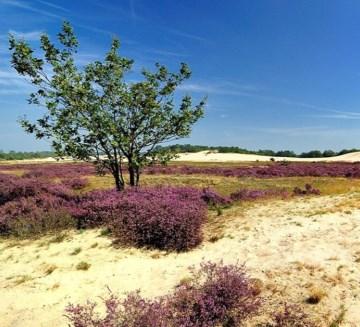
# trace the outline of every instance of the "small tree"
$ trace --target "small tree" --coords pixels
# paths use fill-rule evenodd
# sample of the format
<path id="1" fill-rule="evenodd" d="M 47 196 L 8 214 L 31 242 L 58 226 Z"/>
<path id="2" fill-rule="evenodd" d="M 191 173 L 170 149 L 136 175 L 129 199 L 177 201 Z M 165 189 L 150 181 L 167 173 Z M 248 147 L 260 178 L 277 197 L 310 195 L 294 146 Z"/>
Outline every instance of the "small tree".
<path id="1" fill-rule="evenodd" d="M 159 159 L 163 164 L 173 158 L 173 154 L 158 147 L 161 143 L 188 136 L 194 123 L 203 116 L 204 100 L 193 107 L 191 97 L 187 95 L 180 100 L 178 109 L 174 100 L 174 95 L 177 87 L 191 76 L 191 72 L 186 64 L 182 63 L 178 73 L 172 73 L 164 66 L 157 64 L 155 72 L 143 70 L 143 81 L 131 83 L 125 80 L 125 74 L 131 70 L 133 61 L 119 55 L 119 40 L 114 39 L 104 61 L 96 61 L 87 65 L 83 69 L 77 68 L 74 58 L 79 44 L 70 24 L 65 22 L 58 36 L 59 47 L 52 43 L 47 35 L 42 35 L 40 40 L 43 58 L 36 57 L 34 52 L 24 40 L 18 40 L 11 34 L 9 40 L 12 53 L 12 65 L 18 73 L 29 78 L 30 82 L 36 87 L 36 91 L 30 94 L 29 103 L 45 107 L 45 112 L 41 118 L 32 123 L 24 117 L 20 122 L 26 132 L 35 134 L 38 139 L 46 138 L 51 139 L 53 148 L 59 157 L 70 156 L 75 159 L 94 162 L 99 172 L 110 171 L 115 180 L 117 190 L 124 189 L 124 161 L 127 161 L 130 185 L 138 185 L 141 168 Z"/>

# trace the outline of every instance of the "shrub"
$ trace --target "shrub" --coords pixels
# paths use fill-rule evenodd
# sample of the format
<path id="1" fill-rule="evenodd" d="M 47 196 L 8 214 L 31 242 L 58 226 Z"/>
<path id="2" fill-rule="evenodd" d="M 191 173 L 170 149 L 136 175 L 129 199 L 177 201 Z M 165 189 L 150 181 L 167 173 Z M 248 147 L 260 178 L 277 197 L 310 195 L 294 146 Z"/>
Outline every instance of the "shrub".
<path id="1" fill-rule="evenodd" d="M 192 280 L 181 286 L 172 294 L 152 300 L 147 300 L 140 297 L 138 293 L 130 294 L 122 301 L 112 294 L 104 302 L 106 310 L 104 317 L 100 317 L 95 311 L 96 304 L 89 302 L 85 305 L 69 305 L 65 310 L 72 327 L 175 327 L 179 326 L 186 327 L 194 327 L 237 326 L 256 313 L 260 306 L 261 300 L 255 293 L 249 279 L 242 266 L 229 266 L 206 263 L 201 266 L 200 270 L 192 273 Z"/>
<path id="2" fill-rule="evenodd" d="M 168 187 L 164 188 L 130 189 L 120 194 L 116 209 L 116 215 L 112 217 L 111 226 L 113 233 L 120 241 L 124 243 L 142 247 L 143 246 L 156 248 L 160 249 L 182 251 L 187 250 L 196 246 L 202 241 L 202 227 L 206 218 L 206 204 L 202 201 L 200 192 L 191 188 L 181 188 Z"/>
<path id="3" fill-rule="evenodd" d="M 86 262 L 82 261 L 80 262 L 76 265 L 76 269 L 78 270 L 82 270 L 87 271 L 91 266 L 92 265 Z"/>
<path id="4" fill-rule="evenodd" d="M 201 269 L 193 273 L 191 281 L 179 287 L 175 292 L 169 301 L 170 307 L 174 313 L 173 316 L 174 326 L 200 327 L 205 326 L 237 326 L 256 313 L 260 306 L 261 302 L 256 291 L 246 273 L 243 266 L 227 265 L 218 265 L 211 263 L 206 263 L 201 265 Z"/>
<path id="5" fill-rule="evenodd" d="M 87 185 L 88 187 L 89 183 L 86 179 L 82 178 L 75 178 L 71 179 L 66 179 L 62 181 L 62 184 L 74 190 L 79 190 L 84 189 Z"/>
<path id="6" fill-rule="evenodd" d="M 230 205 L 231 204 L 231 200 L 230 198 L 219 195 L 218 193 L 213 190 L 209 188 L 204 188 L 202 191 L 202 193 L 201 198 L 211 207 L 225 207 Z"/>
<path id="7" fill-rule="evenodd" d="M 316 177 L 339 177 L 360 178 L 360 163 L 343 163 L 339 162 L 335 163 L 326 163 L 314 162 L 310 163 L 288 162 L 272 162 L 261 166 L 220 167 L 218 166 L 205 167 L 193 166 L 153 166 L 145 169 L 145 173 L 152 174 L 200 174 L 226 176 L 239 177 L 271 178 L 282 177 L 311 176 Z"/>
<path id="8" fill-rule="evenodd" d="M 304 189 L 298 188 L 300 187 L 295 187 L 293 191 L 293 194 L 296 196 L 315 195 L 320 195 L 320 190 L 318 189 L 313 188 L 312 185 L 308 184 L 306 184 Z"/>
<path id="9" fill-rule="evenodd" d="M 82 197 L 74 199 L 71 204 L 69 209 L 71 214 L 77 221 L 78 228 L 97 227 L 104 225 L 110 222 L 116 216 L 118 205 L 121 200 L 121 194 L 114 190 L 105 190 L 101 191 L 94 191 L 84 195 Z"/>
<path id="10" fill-rule="evenodd" d="M 75 221 L 66 209 L 66 201 L 61 198 L 48 193 L 48 194 L 43 193 L 32 197 L 24 197 L 8 202 L 0 207 L 0 234 L 11 234 L 17 236 L 24 236 L 43 233 L 49 231 L 60 230 L 75 227 Z"/>
<path id="11" fill-rule="evenodd" d="M 68 207 L 73 199 L 71 191 L 62 185 L 54 185 L 29 178 L 22 178 L 0 175 L 0 234 L 12 234 L 18 236 L 23 236 L 41 233 L 50 230 L 55 230 L 74 227 L 74 220 L 69 213 Z"/>
<path id="12" fill-rule="evenodd" d="M 230 197 L 233 201 L 237 201 L 241 200 L 246 201 L 259 199 L 263 198 L 278 197 L 288 197 L 288 192 L 284 189 L 241 189 L 231 194 Z"/>
<path id="13" fill-rule="evenodd" d="M 316 327 L 317 324 L 309 319 L 308 315 L 304 313 L 302 309 L 298 306 L 285 304 L 284 307 L 273 315 L 273 322 L 265 325 L 264 327 Z"/>

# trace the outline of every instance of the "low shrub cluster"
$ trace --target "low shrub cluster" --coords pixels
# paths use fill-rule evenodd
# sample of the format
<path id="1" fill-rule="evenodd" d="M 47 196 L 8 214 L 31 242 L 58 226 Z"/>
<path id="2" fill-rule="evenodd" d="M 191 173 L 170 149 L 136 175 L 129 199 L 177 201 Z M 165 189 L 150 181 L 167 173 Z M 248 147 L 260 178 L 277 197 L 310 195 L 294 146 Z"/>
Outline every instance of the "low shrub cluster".
<path id="1" fill-rule="evenodd" d="M 151 300 L 142 298 L 138 293 L 131 293 L 123 301 L 111 293 L 109 297 L 103 300 L 105 305 L 105 314 L 102 316 L 96 312 L 96 304 L 89 301 L 84 305 L 69 305 L 66 309 L 66 315 L 70 322 L 70 326 L 77 327 L 202 327 L 212 327 L 221 326 L 230 327 L 241 326 L 247 322 L 259 312 L 264 301 L 244 269 L 244 266 L 203 263 L 198 271 L 192 269 L 192 275 L 188 281 L 178 286 L 171 294 Z M 264 327 L 316 327 L 302 311 L 299 307 L 285 305 L 284 309 L 274 313 L 269 322 L 264 325 L 258 325 Z"/>
<path id="2" fill-rule="evenodd" d="M 142 172 L 145 174 L 182 174 L 187 175 L 200 174 L 235 177 L 273 178 L 280 177 L 303 177 L 307 176 L 314 177 L 337 177 L 360 178 L 360 163 L 332 162 L 293 162 L 286 161 L 280 162 L 265 163 L 261 165 L 243 166 L 205 166 L 175 165 L 156 165 L 148 167 Z M 96 168 L 90 163 L 50 163 L 45 164 L 21 164 L 1 165 L 1 171 L 8 171 L 21 170 L 26 172 L 26 177 L 40 177 L 50 179 L 56 178 L 63 179 L 87 176 L 96 175 Z"/>
<path id="3" fill-rule="evenodd" d="M 75 207 L 72 211 L 72 215 L 77 218 L 81 226 L 93 226 L 106 225 L 110 227 L 115 237 L 122 243 L 138 246 L 152 247 L 160 249 L 183 251 L 192 248 L 200 243 L 202 239 L 202 227 L 206 218 L 206 204 L 202 197 L 203 193 L 197 189 L 186 187 L 158 187 L 156 188 L 130 188 L 120 193 L 113 190 L 91 192 L 82 199 L 80 205 Z"/>
<path id="4" fill-rule="evenodd" d="M 227 167 L 212 166 L 208 167 L 204 166 L 187 166 L 189 165 L 177 166 L 173 165 L 167 166 L 154 166 L 146 168 L 144 172 L 148 174 L 180 174 L 189 175 L 196 174 L 215 175 L 229 177 L 243 177 L 266 178 L 289 177 L 303 177 L 307 176 L 314 177 L 337 177 L 360 178 L 360 163 L 324 163 L 316 162 L 310 163 L 288 162 L 273 162 L 275 163 L 253 166 Z"/>
<path id="5" fill-rule="evenodd" d="M 230 205 L 231 205 L 232 201 L 229 197 L 222 196 L 213 190 L 209 188 L 203 188 L 201 198 L 211 207 L 226 207 Z"/>
<path id="6" fill-rule="evenodd" d="M 88 187 L 89 183 L 87 179 L 83 178 L 76 177 L 76 178 L 62 180 L 62 184 L 74 190 L 79 190 L 84 189 L 87 185 Z"/>
<path id="7" fill-rule="evenodd" d="M 52 184 L 48 184 L 32 178 L 22 178 L 0 174 L 0 234 L 10 234 L 18 236 L 22 236 L 42 233 L 51 230 L 74 227 L 74 220 L 69 213 L 68 208 L 74 199 L 73 195 L 69 189 L 62 185 Z"/>
<path id="8" fill-rule="evenodd" d="M 239 201 L 241 200 L 246 201 L 260 199 L 265 198 L 278 197 L 285 198 L 289 197 L 289 193 L 284 189 L 248 189 L 244 188 L 232 193 L 231 194 L 230 196 L 231 200 L 235 201 Z"/>
<path id="9" fill-rule="evenodd" d="M 311 185 L 310 184 L 306 184 L 304 189 L 298 188 L 300 187 L 295 187 L 293 190 L 293 194 L 296 196 L 315 195 L 320 195 L 320 190 L 315 188 Z"/>
<path id="10" fill-rule="evenodd" d="M 83 306 L 79 305 L 69 305 L 65 310 L 72 327 L 79 327 L 173 327 L 181 326 L 186 327 L 237 326 L 256 313 L 261 305 L 261 299 L 256 293 L 243 267 L 219 265 L 208 263 L 204 263 L 199 271 L 193 271 L 191 279 L 186 283 L 176 288 L 173 294 L 152 300 L 142 299 L 138 293 L 131 294 L 124 300 L 119 300 L 114 294 L 105 300 L 106 313 L 104 317 L 100 317 L 95 311 L 95 304 L 91 302 Z"/>
<path id="11" fill-rule="evenodd" d="M 0 178 L 0 234 L 24 236 L 69 228 L 88 228 L 102 226 L 109 227 L 116 238 L 120 243 L 141 247 L 151 247 L 160 249 L 182 251 L 195 247 L 202 241 L 202 227 L 206 219 L 207 204 L 227 203 L 228 200 L 207 189 L 203 191 L 188 187 L 129 188 L 122 192 L 111 190 L 96 191 L 80 195 L 74 193 L 72 189 L 77 189 L 84 186 L 81 179 L 75 178 L 72 183 L 58 184 L 51 184 L 40 179 L 18 177 L 2 174 Z"/>

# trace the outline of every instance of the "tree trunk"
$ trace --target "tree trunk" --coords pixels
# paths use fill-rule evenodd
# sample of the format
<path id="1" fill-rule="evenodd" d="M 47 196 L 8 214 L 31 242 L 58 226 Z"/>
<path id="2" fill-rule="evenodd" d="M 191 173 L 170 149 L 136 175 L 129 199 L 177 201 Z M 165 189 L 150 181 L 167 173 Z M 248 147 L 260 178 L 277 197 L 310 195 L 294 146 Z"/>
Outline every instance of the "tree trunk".
<path id="1" fill-rule="evenodd" d="M 124 190 L 124 182 L 122 178 L 121 177 L 119 167 L 115 167 L 117 168 L 113 169 L 112 173 L 115 180 L 115 184 L 116 188 L 117 191 L 121 191 Z"/>
<path id="2" fill-rule="evenodd" d="M 129 180 L 129 184 L 132 186 L 138 186 L 139 184 L 139 179 L 140 175 L 139 171 L 139 167 L 135 164 L 129 160 L 128 164 Z"/>
<path id="3" fill-rule="evenodd" d="M 131 186 L 135 186 L 135 170 L 132 164 L 129 163 L 128 171 L 129 173 L 129 183 Z"/>
<path id="4" fill-rule="evenodd" d="M 137 187 L 138 185 L 139 187 L 140 170 L 139 167 L 136 167 L 135 174 L 136 172 L 135 182 Z"/>

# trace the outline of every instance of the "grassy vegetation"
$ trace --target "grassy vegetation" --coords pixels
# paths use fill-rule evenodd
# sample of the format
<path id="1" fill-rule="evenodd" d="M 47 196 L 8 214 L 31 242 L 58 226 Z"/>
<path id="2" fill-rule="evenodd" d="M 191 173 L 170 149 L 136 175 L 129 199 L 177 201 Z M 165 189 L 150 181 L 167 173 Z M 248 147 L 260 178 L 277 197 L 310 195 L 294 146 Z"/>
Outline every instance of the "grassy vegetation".
<path id="1" fill-rule="evenodd" d="M 335 178 L 331 177 L 294 177 L 261 179 L 257 178 L 243 178 L 216 176 L 199 175 L 144 175 L 142 178 L 142 186 L 166 185 L 181 186 L 190 186 L 202 188 L 206 187 L 210 187 L 214 189 L 219 193 L 223 195 L 228 195 L 242 188 L 261 189 L 283 188 L 291 192 L 295 187 L 299 187 L 303 188 L 305 184 L 310 184 L 314 187 L 320 190 L 322 195 L 334 195 L 360 191 L 360 179 Z M 84 192 L 96 189 L 104 189 L 113 187 L 113 181 L 111 176 L 88 176 L 89 184 L 83 191 Z"/>

